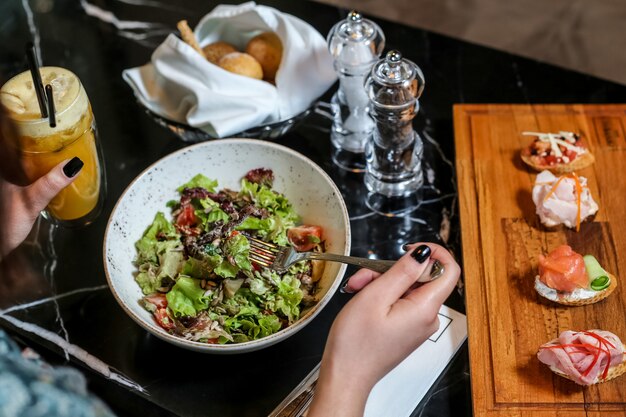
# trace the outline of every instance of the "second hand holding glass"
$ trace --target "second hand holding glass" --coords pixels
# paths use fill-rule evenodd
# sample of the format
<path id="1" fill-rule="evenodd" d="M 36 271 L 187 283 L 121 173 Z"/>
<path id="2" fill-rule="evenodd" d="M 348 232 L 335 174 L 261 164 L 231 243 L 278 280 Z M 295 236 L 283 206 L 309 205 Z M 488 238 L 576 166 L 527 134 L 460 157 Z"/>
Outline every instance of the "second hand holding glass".
<path id="1" fill-rule="evenodd" d="M 31 69 L 12 78 L 0 90 L 0 97 L 16 127 L 19 135 L 17 146 L 20 150 L 22 167 L 29 181 L 33 182 L 44 175 L 60 162 L 77 157 L 85 164 L 75 181 L 59 193 L 50 203 L 43 215 L 54 223 L 66 226 L 83 226 L 93 221 L 101 210 L 105 189 L 104 166 L 96 132 L 95 121 L 87 95 L 77 76 L 66 69 L 55 67 L 39 67 L 30 47 L 28 53 Z"/>

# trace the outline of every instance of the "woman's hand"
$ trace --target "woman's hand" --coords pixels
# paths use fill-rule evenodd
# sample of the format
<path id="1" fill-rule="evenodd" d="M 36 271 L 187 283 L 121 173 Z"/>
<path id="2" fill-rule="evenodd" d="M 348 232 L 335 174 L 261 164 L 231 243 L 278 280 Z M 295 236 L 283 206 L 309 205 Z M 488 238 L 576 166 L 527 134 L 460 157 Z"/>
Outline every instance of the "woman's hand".
<path id="1" fill-rule="evenodd" d="M 381 275 L 368 270 L 361 270 L 351 277 L 346 286 L 346 292 L 358 292 L 345 306 L 334 321 L 324 352 L 315 398 L 308 413 L 309 417 L 362 416 L 367 396 L 376 382 L 397 365 L 439 328 L 438 311 L 455 287 L 461 271 L 450 253 L 443 247 L 432 243 L 410 245 L 410 252 L 405 255 L 388 271 Z M 435 259 L 444 266 L 444 273 L 436 280 L 419 285 L 417 280 L 431 267 Z"/>
<path id="2" fill-rule="evenodd" d="M 0 177 L 0 260 L 19 245 L 28 235 L 38 215 L 60 191 L 73 182 L 83 165 L 82 161 L 78 158 L 61 162 L 45 175 L 30 185 L 22 187 L 8 182 Z"/>

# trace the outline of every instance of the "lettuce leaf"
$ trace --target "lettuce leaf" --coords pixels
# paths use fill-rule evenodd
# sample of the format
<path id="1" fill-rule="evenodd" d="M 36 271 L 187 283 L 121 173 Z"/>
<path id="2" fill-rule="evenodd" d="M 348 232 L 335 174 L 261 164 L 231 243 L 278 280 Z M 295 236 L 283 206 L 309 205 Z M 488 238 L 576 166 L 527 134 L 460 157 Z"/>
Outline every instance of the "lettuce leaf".
<path id="1" fill-rule="evenodd" d="M 219 265 L 214 269 L 214 273 L 224 278 L 232 278 L 236 277 L 237 273 L 239 272 L 239 268 L 235 265 L 233 265 L 229 262 L 227 260 L 223 260 L 220 265 Z"/>
<path id="2" fill-rule="evenodd" d="M 241 319 L 241 329 L 251 340 L 262 338 L 274 333 L 281 329 L 281 324 L 279 319 L 275 314 L 265 315 L 258 318 L 257 322 L 247 319 Z"/>
<path id="3" fill-rule="evenodd" d="M 184 257 L 182 250 L 178 244 L 172 245 L 179 242 L 171 241 L 166 241 L 171 245 L 163 245 L 164 251 L 158 254 L 159 262 L 159 271 L 157 275 L 159 282 L 166 277 L 173 279 L 175 279 L 181 269 Z M 166 242 L 158 242 L 162 244 Z"/>
<path id="4" fill-rule="evenodd" d="M 198 202 L 202 208 L 195 210 L 195 215 L 201 220 L 203 228 L 207 231 L 210 231 L 212 223 L 214 223 L 219 220 L 226 222 L 228 222 L 230 218 L 227 213 L 223 211 L 218 203 L 209 198 L 205 198 L 207 199 L 198 200 Z"/>
<path id="5" fill-rule="evenodd" d="M 288 228 L 293 226 L 285 227 L 285 223 L 281 217 L 277 215 L 271 215 L 264 219 L 253 217 L 247 217 L 241 224 L 236 227 L 236 230 L 253 230 L 261 239 L 268 240 L 283 246 L 287 245 L 288 241 L 286 233 Z"/>
<path id="6" fill-rule="evenodd" d="M 181 274 L 189 276 L 193 278 L 200 279 L 206 279 L 211 272 L 219 265 L 222 263 L 222 257 L 216 254 L 217 255 L 208 255 L 204 256 L 203 260 L 199 260 L 194 258 L 190 258 L 185 261 L 182 265 Z"/>
<path id="7" fill-rule="evenodd" d="M 196 188 L 198 187 L 203 188 L 210 192 L 214 192 L 218 184 L 217 180 L 210 179 L 202 174 L 198 174 L 191 179 L 191 180 L 177 188 L 177 191 L 180 192 L 184 191 L 185 188 Z"/>
<path id="8" fill-rule="evenodd" d="M 178 246 L 180 237 L 175 228 L 165 217 L 162 212 L 158 212 L 155 216 L 152 224 L 147 228 L 142 237 L 135 244 L 138 253 L 134 264 L 140 265 L 146 262 L 157 263 L 159 253 L 163 253 L 169 246 Z M 171 244 L 171 241 L 176 242 Z"/>
<path id="9" fill-rule="evenodd" d="M 248 239 L 243 235 L 238 233 L 233 235 L 227 239 L 223 247 L 224 254 L 233 258 L 236 264 L 241 270 L 250 271 L 252 267 L 251 263 L 249 259 L 250 245 Z"/>
<path id="10" fill-rule="evenodd" d="M 225 279 L 223 282 L 223 286 L 224 296 L 228 298 L 230 298 L 234 297 L 236 293 L 241 287 L 244 281 L 245 280 L 241 278 L 239 279 Z"/>
<path id="11" fill-rule="evenodd" d="M 154 293 L 160 286 L 160 280 L 158 280 L 155 271 L 151 270 L 147 270 L 145 271 L 141 271 L 135 276 L 135 280 L 140 287 L 144 295 L 148 295 Z"/>
<path id="12" fill-rule="evenodd" d="M 225 303 L 234 314 L 230 317 L 224 318 L 224 327 L 228 332 L 232 334 L 234 341 L 239 342 L 256 339 L 267 336 L 276 332 L 281 329 L 282 324 L 278 316 L 274 314 L 268 314 L 257 306 L 260 300 L 249 289 L 243 288 L 237 292 L 233 298 L 228 299 Z"/>
<path id="13" fill-rule="evenodd" d="M 213 271 L 218 275 L 225 278 L 234 278 L 240 270 L 251 271 L 252 267 L 251 263 L 249 259 L 250 245 L 248 240 L 243 234 L 235 234 L 227 239 L 224 243 L 222 249 L 224 253 L 224 260 Z"/>
<path id="14" fill-rule="evenodd" d="M 263 295 L 269 291 L 271 287 L 263 278 L 262 276 L 255 272 L 254 276 L 247 278 L 246 282 L 249 286 L 251 292 L 258 295 Z"/>
<path id="15" fill-rule="evenodd" d="M 210 297 L 205 296 L 205 291 L 200 286 L 198 281 L 186 276 L 180 275 L 176 283 L 166 295 L 168 306 L 172 312 L 176 317 L 187 316 L 195 316 L 201 310 L 207 309 L 210 301 Z"/>
<path id="16" fill-rule="evenodd" d="M 287 274 L 282 279 L 276 274 L 278 281 L 276 293 L 269 294 L 265 304 L 266 308 L 275 313 L 280 313 L 287 318 L 290 325 L 300 317 L 300 310 L 299 305 L 303 297 L 303 293 L 300 287 L 300 281 L 294 276 Z"/>
<path id="17" fill-rule="evenodd" d="M 283 195 L 272 190 L 266 186 L 250 182 L 244 178 L 241 181 L 241 188 L 240 195 L 245 196 L 252 199 L 256 205 L 266 209 L 272 214 L 266 219 L 259 219 L 259 221 L 250 220 L 246 219 L 239 227 L 242 230 L 258 230 L 262 238 L 267 238 L 279 245 L 287 245 L 288 241 L 286 233 L 288 229 L 296 225 L 299 220 L 299 218 L 289 201 Z"/>
<path id="18" fill-rule="evenodd" d="M 135 259 L 135 264 L 139 266 L 139 271 L 135 279 L 141 288 L 143 293 L 147 295 L 155 292 L 161 285 L 161 280 L 166 277 L 174 279 L 180 270 L 183 259 L 182 246 L 180 242 L 180 237 L 171 223 L 167 220 L 162 212 L 158 212 L 155 217 L 152 224 L 147 228 L 142 237 L 135 244 L 137 251 L 137 255 Z"/>

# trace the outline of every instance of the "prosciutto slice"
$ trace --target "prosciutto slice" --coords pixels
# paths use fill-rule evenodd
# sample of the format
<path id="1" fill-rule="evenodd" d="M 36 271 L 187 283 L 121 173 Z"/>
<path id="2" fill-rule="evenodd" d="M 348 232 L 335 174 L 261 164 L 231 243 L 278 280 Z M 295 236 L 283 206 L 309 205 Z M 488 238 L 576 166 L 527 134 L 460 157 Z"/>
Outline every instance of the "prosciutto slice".
<path id="1" fill-rule="evenodd" d="M 597 204 L 592 197 L 585 177 L 577 177 L 582 191 L 577 198 L 577 189 L 576 180 L 568 174 L 558 178 L 549 171 L 545 170 L 538 174 L 532 192 L 532 199 L 536 206 L 536 212 L 543 224 L 550 227 L 562 224 L 570 228 L 578 228 L 579 223 L 589 216 L 595 214 L 599 208 Z"/>
<path id="2" fill-rule="evenodd" d="M 619 365 L 624 359 L 624 348 L 620 339 L 615 335 L 607 331 L 599 330 L 590 330 L 585 332 L 564 331 L 555 339 L 541 346 L 537 355 L 538 359 L 552 369 L 561 372 L 580 385 L 591 385 L 606 377 L 610 367 Z"/>

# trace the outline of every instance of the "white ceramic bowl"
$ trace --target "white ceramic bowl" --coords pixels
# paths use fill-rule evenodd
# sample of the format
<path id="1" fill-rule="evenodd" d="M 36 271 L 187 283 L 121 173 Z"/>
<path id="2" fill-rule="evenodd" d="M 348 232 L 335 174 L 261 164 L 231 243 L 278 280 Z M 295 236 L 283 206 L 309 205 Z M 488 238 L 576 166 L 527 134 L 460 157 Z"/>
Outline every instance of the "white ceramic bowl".
<path id="1" fill-rule="evenodd" d="M 142 327 L 159 338 L 185 348 L 210 353 L 239 353 L 256 350 L 272 345 L 291 336 L 308 324 L 328 302 L 337 289 L 345 272 L 346 266 L 338 263 L 327 263 L 319 283 L 319 303 L 301 313 L 301 318 L 291 326 L 265 338 L 238 344 L 214 345 L 190 341 L 171 335 L 156 324 L 151 314 L 138 305 L 143 293 L 134 279 L 135 267 L 132 262 L 136 254 L 134 245 L 152 221 L 157 211 L 168 213 L 166 202 L 179 197 L 176 188 L 199 173 L 218 180 L 220 188 L 239 189 L 240 179 L 251 169 L 262 167 L 273 169 L 275 178 L 273 189 L 282 193 L 290 200 L 305 224 L 313 224 L 323 226 L 327 252 L 349 255 L 350 249 L 350 230 L 348 214 L 340 192 L 327 174 L 311 160 L 288 148 L 268 142 L 248 139 L 229 139 L 202 143 L 184 148 L 161 159 L 142 172 L 124 191 L 113 210 L 105 232 L 103 253 L 106 276 L 113 295 L 126 313 Z"/>

